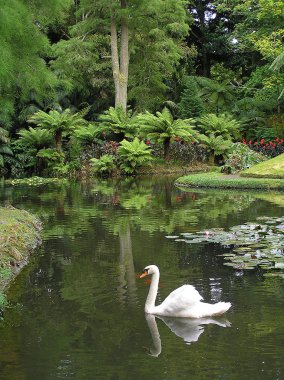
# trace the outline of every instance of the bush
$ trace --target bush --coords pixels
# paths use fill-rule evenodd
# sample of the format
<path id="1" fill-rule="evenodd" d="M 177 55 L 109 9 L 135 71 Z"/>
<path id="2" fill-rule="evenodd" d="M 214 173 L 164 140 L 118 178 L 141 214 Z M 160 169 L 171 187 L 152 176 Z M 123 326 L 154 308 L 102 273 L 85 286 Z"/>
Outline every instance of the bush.
<path id="1" fill-rule="evenodd" d="M 248 168 L 254 165 L 266 160 L 265 156 L 259 153 L 253 151 L 245 145 L 241 143 L 235 143 L 231 148 L 229 154 L 228 152 L 228 157 L 225 161 L 225 163 L 222 167 L 221 171 L 228 174 L 237 172 Z"/>
<path id="2" fill-rule="evenodd" d="M 90 162 L 94 173 L 101 175 L 110 175 L 111 173 L 115 168 L 114 160 L 113 156 L 106 154 L 102 156 L 99 159 L 95 158 L 90 159 Z"/>
<path id="3" fill-rule="evenodd" d="M 277 137 L 272 141 L 266 140 L 263 138 L 258 141 L 250 141 L 252 140 L 247 141 L 244 139 L 242 140 L 243 144 L 248 146 L 250 149 L 262 154 L 270 157 L 274 157 L 284 153 L 284 139 L 279 139 L 281 138 Z"/>
<path id="4" fill-rule="evenodd" d="M 149 164 L 149 161 L 153 159 L 151 152 L 151 148 L 142 141 L 140 142 L 137 137 L 131 142 L 124 140 L 122 141 L 118 149 L 118 153 L 121 160 L 120 168 L 127 174 L 132 174 L 136 172 L 137 168 L 145 165 Z"/>

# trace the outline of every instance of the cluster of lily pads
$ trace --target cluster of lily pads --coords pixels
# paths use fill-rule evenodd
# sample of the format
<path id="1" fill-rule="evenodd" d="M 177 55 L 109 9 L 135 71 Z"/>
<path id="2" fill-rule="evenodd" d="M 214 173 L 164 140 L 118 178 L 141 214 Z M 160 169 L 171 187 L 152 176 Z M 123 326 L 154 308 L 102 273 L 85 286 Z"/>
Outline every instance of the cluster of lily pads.
<path id="1" fill-rule="evenodd" d="M 33 177 L 21 179 L 14 179 L 5 181 L 6 183 L 14 186 L 16 185 L 20 185 L 37 186 L 44 185 L 52 183 L 57 183 L 59 184 L 66 181 L 66 179 L 62 178 L 47 178 L 35 176 L 33 176 Z"/>
<path id="2" fill-rule="evenodd" d="M 242 225 L 233 226 L 227 231 L 221 228 L 215 228 L 198 232 L 190 233 L 182 233 L 181 236 L 168 236 L 168 238 L 174 238 L 175 241 L 183 241 L 190 244 L 199 243 L 217 243 L 230 250 L 229 252 L 221 255 L 225 260 L 224 264 L 238 270 L 252 270 L 258 268 L 263 268 L 265 276 L 273 277 L 278 276 L 284 278 L 284 218 L 272 217 L 259 217 L 255 223 L 249 222 Z"/>

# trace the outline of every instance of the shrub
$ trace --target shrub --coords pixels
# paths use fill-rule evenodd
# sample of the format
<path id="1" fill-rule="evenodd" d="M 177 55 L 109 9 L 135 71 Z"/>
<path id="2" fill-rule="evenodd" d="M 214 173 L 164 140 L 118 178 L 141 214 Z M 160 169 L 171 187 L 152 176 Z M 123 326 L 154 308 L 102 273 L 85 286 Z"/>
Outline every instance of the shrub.
<path id="1" fill-rule="evenodd" d="M 63 152 L 60 152 L 55 149 L 47 148 L 49 149 L 42 149 L 37 153 L 37 157 L 41 158 L 46 164 L 50 172 L 56 171 L 60 171 L 60 169 L 59 168 L 64 166 L 64 157 L 65 157 Z M 65 172 L 65 168 L 64 167 L 63 172 Z M 66 173 L 61 173 L 64 174 Z"/>
<path id="2" fill-rule="evenodd" d="M 90 159 L 90 161 L 92 168 L 93 172 L 100 175 L 110 175 L 111 173 L 115 168 L 114 160 L 113 156 L 106 154 L 102 156 L 99 159 L 95 158 Z"/>
<path id="3" fill-rule="evenodd" d="M 120 168 L 127 174 L 132 174 L 136 172 L 137 168 L 149 164 L 149 160 L 152 160 L 151 152 L 151 148 L 142 141 L 140 142 L 137 137 L 131 142 L 124 140 L 122 141 L 118 149 L 118 154 L 121 160 Z"/>
<path id="4" fill-rule="evenodd" d="M 235 143 L 231 148 L 228 154 L 228 158 L 225 160 L 225 164 L 222 168 L 222 171 L 228 174 L 237 172 L 248 168 L 254 165 L 266 160 L 265 156 L 259 153 L 253 151 L 245 145 L 241 143 Z"/>
<path id="5" fill-rule="evenodd" d="M 281 138 L 277 137 L 272 141 L 268 140 L 266 140 L 263 138 L 258 141 L 250 141 L 252 140 L 246 141 L 244 138 L 242 141 L 243 144 L 248 146 L 251 149 L 262 154 L 270 157 L 274 157 L 284 153 L 284 139 L 279 139 Z"/>

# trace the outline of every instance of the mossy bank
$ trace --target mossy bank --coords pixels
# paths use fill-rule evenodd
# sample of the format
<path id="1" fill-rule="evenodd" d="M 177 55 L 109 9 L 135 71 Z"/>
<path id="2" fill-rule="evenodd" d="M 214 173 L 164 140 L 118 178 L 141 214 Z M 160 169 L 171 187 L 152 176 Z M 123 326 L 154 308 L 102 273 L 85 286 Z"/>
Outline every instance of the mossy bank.
<path id="1" fill-rule="evenodd" d="M 13 208 L 14 207 L 0 207 L 0 309 L 4 307 L 6 303 L 6 299 L 3 292 L 14 278 L 23 266 L 25 266 L 31 253 L 40 242 L 40 234 L 41 224 L 37 218 L 26 211 Z"/>
<path id="2" fill-rule="evenodd" d="M 228 175 L 220 173 L 204 173 L 202 174 L 197 174 L 187 175 L 179 178 L 175 181 L 175 185 L 179 186 L 192 187 L 216 188 L 239 189 L 256 189 L 269 190 L 284 189 L 284 179 L 257 178 L 245 178 L 238 175 Z"/>

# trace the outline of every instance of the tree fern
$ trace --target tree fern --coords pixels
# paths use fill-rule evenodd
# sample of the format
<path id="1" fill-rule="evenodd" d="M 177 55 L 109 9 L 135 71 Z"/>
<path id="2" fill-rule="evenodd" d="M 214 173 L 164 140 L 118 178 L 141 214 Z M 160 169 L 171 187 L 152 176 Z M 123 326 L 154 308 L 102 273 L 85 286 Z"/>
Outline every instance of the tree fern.
<path id="1" fill-rule="evenodd" d="M 28 130 L 21 130 L 18 132 L 19 138 L 19 142 L 20 142 L 31 147 L 34 147 L 38 150 L 45 148 L 50 146 L 52 142 L 52 137 L 51 133 L 47 130 L 43 129 L 36 129 L 31 127 L 30 126 Z"/>
<path id="2" fill-rule="evenodd" d="M 134 138 L 136 131 L 136 126 L 133 115 L 131 109 L 126 112 L 120 107 L 115 108 L 111 106 L 104 114 L 100 115 L 99 120 L 99 124 L 98 133 L 104 132 L 107 134 L 113 133 L 117 135 L 117 139 L 120 140 L 124 138 Z"/>
<path id="3" fill-rule="evenodd" d="M 216 137 L 221 136 L 225 139 L 239 138 L 240 132 L 241 123 L 234 119 L 231 115 L 223 114 L 219 115 L 213 114 L 207 114 L 197 119 L 198 127 L 199 130 L 207 135 L 213 134 Z"/>
<path id="4" fill-rule="evenodd" d="M 137 118 L 140 128 L 141 135 L 164 145 L 164 156 L 167 161 L 169 158 L 169 150 L 170 142 L 178 138 L 179 138 L 185 141 L 196 141 L 195 137 L 196 133 L 193 128 L 194 123 L 193 119 L 186 119 L 184 120 L 180 119 L 174 120 L 174 119 L 170 111 L 165 107 L 162 112 L 158 112 L 154 115 L 148 112 L 138 115 Z"/>
<path id="5" fill-rule="evenodd" d="M 150 147 L 146 145 L 143 141 L 140 141 L 136 136 L 132 142 L 125 140 L 121 141 L 120 145 L 118 149 L 118 155 L 120 156 L 121 162 L 120 166 L 126 174 L 131 174 L 136 172 L 137 168 L 144 165 L 148 164 L 152 160 L 151 151 Z"/>
<path id="6" fill-rule="evenodd" d="M 88 112 L 90 108 L 86 108 L 81 111 L 74 114 L 72 114 L 70 109 L 67 109 L 62 112 L 58 112 L 57 110 L 52 110 L 47 113 L 43 111 L 39 111 L 34 114 L 29 118 L 28 122 L 35 124 L 39 127 L 46 130 L 50 131 L 54 138 L 57 151 L 61 151 L 62 141 L 62 136 L 63 132 L 70 135 L 74 130 L 84 126 L 86 124 L 86 120 L 83 118 Z"/>

